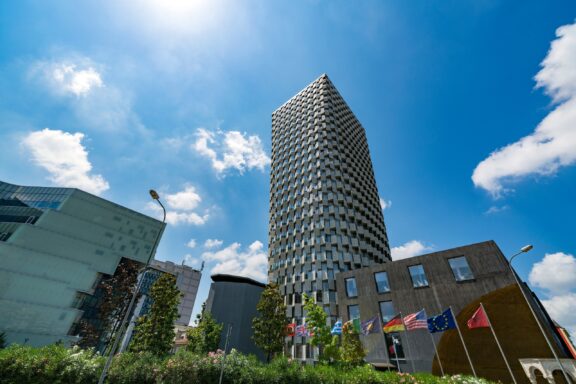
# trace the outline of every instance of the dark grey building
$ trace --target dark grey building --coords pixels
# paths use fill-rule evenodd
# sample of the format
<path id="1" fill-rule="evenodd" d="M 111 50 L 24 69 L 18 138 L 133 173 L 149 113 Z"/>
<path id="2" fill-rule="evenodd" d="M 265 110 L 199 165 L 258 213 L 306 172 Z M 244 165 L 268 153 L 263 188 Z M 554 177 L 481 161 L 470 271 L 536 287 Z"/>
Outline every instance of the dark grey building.
<path id="1" fill-rule="evenodd" d="M 488 241 L 342 273 L 337 276 L 338 299 L 340 315 L 344 322 L 354 317 L 365 320 L 377 315 L 384 324 L 397 314 L 407 315 L 424 309 L 429 318 L 451 307 L 458 321 L 473 362 L 480 376 L 505 382 L 512 381 L 490 331 L 485 328 L 469 330 L 465 324 L 482 301 L 519 382 L 528 382 L 519 363 L 518 358 L 548 358 L 552 355 L 533 319 L 510 270 L 506 259 L 494 241 Z M 430 333 L 425 328 L 413 331 L 390 334 L 377 333 L 360 337 L 368 353 L 367 362 L 397 364 L 391 341 L 393 335 L 402 341 L 397 351 L 401 371 L 432 371 L 440 373 Z M 437 345 L 445 373 L 472 373 L 456 330 L 432 334 Z M 567 356 L 566 351 L 556 334 L 550 318 L 537 299 L 532 298 L 532 307 L 536 310 L 550 337 L 555 342 L 559 356 Z M 524 287 L 529 296 L 534 295 L 528 288 Z"/>
<path id="2" fill-rule="evenodd" d="M 211 313 L 215 320 L 224 325 L 221 336 L 219 349 L 224 350 L 228 326 L 232 324 L 232 330 L 229 338 L 228 351 L 233 348 L 245 354 L 254 354 L 263 361 L 265 358 L 263 351 L 256 346 L 252 339 L 253 332 L 252 327 L 252 319 L 258 315 L 256 308 L 265 285 L 249 278 L 222 274 L 211 275 L 212 282 L 206 304 L 205 311 Z"/>
<path id="3" fill-rule="evenodd" d="M 367 141 L 364 129 L 325 73 L 272 113 L 272 163 L 271 167 L 269 241 L 269 281 L 278 283 L 287 307 L 287 317 L 299 324 L 303 323 L 302 294 L 306 293 L 323 306 L 333 324 L 338 314 L 336 296 L 335 277 L 338 273 L 390 261 L 390 251 Z M 303 347 L 303 340 L 297 336 L 292 342 L 296 347 L 288 352 L 297 357 L 310 357 Z"/>

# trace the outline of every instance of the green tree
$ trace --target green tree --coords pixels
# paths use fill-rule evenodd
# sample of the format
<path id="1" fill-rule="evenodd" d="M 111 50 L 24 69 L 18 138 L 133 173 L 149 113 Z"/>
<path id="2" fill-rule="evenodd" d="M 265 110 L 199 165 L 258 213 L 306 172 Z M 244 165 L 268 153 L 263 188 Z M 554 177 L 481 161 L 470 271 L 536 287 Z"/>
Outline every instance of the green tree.
<path id="1" fill-rule="evenodd" d="M 252 322 L 253 334 L 252 338 L 257 346 L 264 350 L 267 355 L 267 361 L 268 363 L 273 355 L 282 351 L 287 330 L 288 320 L 286 316 L 286 307 L 277 285 L 273 283 L 269 283 L 265 288 L 257 305 L 259 316 L 254 318 Z"/>
<path id="2" fill-rule="evenodd" d="M 201 314 L 198 314 L 195 322 L 196 326 L 188 330 L 187 333 L 188 344 L 186 348 L 189 351 L 199 354 L 205 354 L 212 351 L 216 351 L 219 345 L 223 324 L 217 323 L 209 312 L 205 312 L 205 302 L 202 306 L 202 310 Z"/>
<path id="3" fill-rule="evenodd" d="M 152 286 L 150 292 L 150 296 L 152 303 L 149 313 L 139 318 L 135 330 L 135 335 L 131 345 L 131 350 L 136 352 L 147 351 L 159 356 L 166 355 L 171 349 L 175 335 L 174 328 L 174 323 L 178 316 L 178 306 L 181 294 L 176 285 L 176 277 L 170 274 L 165 273 L 160 276 Z"/>
<path id="4" fill-rule="evenodd" d="M 338 360 L 338 355 L 337 340 L 334 340 L 329 325 L 327 325 L 327 315 L 323 308 L 314 302 L 314 299 L 305 294 L 303 296 L 304 306 L 303 306 L 306 313 L 306 322 L 307 328 L 312 334 L 310 344 L 319 348 L 320 354 L 319 359 L 325 361 L 331 361 Z"/>
<path id="5" fill-rule="evenodd" d="M 342 344 L 340 348 L 340 353 L 342 361 L 345 363 L 353 366 L 362 364 L 366 355 L 366 353 L 361 343 L 358 332 L 355 330 L 351 320 L 343 325 L 342 334 Z"/>

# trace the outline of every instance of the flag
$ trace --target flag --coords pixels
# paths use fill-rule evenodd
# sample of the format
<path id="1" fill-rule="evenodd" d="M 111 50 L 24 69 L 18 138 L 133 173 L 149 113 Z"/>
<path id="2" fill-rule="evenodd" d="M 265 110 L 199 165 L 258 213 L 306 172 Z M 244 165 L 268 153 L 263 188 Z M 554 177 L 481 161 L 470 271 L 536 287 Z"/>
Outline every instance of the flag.
<path id="1" fill-rule="evenodd" d="M 289 323 L 286 328 L 286 332 L 287 336 L 294 336 L 295 334 L 295 330 L 296 324 L 294 323 Z"/>
<path id="2" fill-rule="evenodd" d="M 378 315 L 374 317 L 361 323 L 361 332 L 363 335 L 367 335 L 371 333 L 375 333 L 379 332 L 380 323 Z"/>
<path id="3" fill-rule="evenodd" d="M 337 320 L 332 329 L 331 332 L 332 335 L 341 335 L 342 333 L 342 322 L 341 320 Z"/>
<path id="4" fill-rule="evenodd" d="M 343 332 L 351 333 L 359 333 L 360 329 L 360 323 L 359 319 L 355 318 L 344 323 L 343 330 Z"/>
<path id="5" fill-rule="evenodd" d="M 487 315 L 484 310 L 482 305 L 475 312 L 469 320 L 467 321 L 467 325 L 469 329 L 489 327 L 489 323 Z"/>
<path id="6" fill-rule="evenodd" d="M 400 314 L 398 314 L 387 323 L 384 325 L 383 330 L 386 333 L 396 332 L 405 330 L 405 328 Z"/>
<path id="7" fill-rule="evenodd" d="M 361 326 L 360 319 L 358 318 L 356 318 L 352 320 L 352 324 L 354 329 L 356 333 L 360 333 L 361 331 Z"/>
<path id="8" fill-rule="evenodd" d="M 416 313 L 411 314 L 404 316 L 404 324 L 409 332 L 416 329 L 428 329 L 426 314 L 424 308 L 422 310 Z"/>
<path id="9" fill-rule="evenodd" d="M 299 337 L 306 337 L 308 334 L 305 323 L 301 325 L 297 325 L 295 329 L 295 335 Z"/>
<path id="10" fill-rule="evenodd" d="M 430 333 L 442 332 L 447 330 L 456 328 L 455 320 L 452 314 L 451 309 L 447 309 L 441 314 L 427 319 L 428 329 Z"/>

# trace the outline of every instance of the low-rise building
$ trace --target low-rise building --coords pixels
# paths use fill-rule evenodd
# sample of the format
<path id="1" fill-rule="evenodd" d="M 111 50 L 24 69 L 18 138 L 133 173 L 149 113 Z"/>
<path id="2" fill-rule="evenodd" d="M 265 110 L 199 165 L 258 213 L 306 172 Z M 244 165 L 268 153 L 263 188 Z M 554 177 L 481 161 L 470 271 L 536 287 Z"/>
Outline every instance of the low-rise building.
<path id="1" fill-rule="evenodd" d="M 230 325 L 232 327 L 228 343 L 228 350 L 233 348 L 245 354 L 254 354 L 262 360 L 265 358 L 263 351 L 257 347 L 252 339 L 253 332 L 252 327 L 252 319 L 259 315 L 256 307 L 264 290 L 265 284 L 256 281 L 246 277 L 236 276 L 221 274 L 211 275 L 212 282 L 206 304 L 205 311 L 210 312 L 216 322 L 223 324 L 219 348 L 224 350 L 228 328 Z"/>
<path id="2" fill-rule="evenodd" d="M 428 317 L 440 314 L 445 310 L 451 308 L 457 320 L 472 361 L 479 375 L 496 381 L 511 382 L 511 378 L 493 337 L 488 329 L 468 329 L 466 323 L 482 302 L 518 382 L 529 382 L 518 360 L 524 358 L 551 358 L 552 354 L 533 317 L 510 270 L 508 262 L 494 241 L 488 241 L 337 274 L 337 285 L 339 312 L 344 322 L 359 317 L 362 321 L 377 316 L 383 325 L 399 313 L 404 316 L 424 309 Z M 387 334 L 380 332 L 361 337 L 368 354 L 366 360 L 370 362 L 399 364 L 400 371 L 419 371 L 440 373 L 440 361 L 445 373 L 472 373 L 464 348 L 456 330 L 430 334 L 426 328 L 412 331 Z M 562 342 L 549 316 L 528 287 L 523 286 L 559 357 L 569 357 L 567 348 Z M 392 341 L 393 337 L 399 340 L 395 353 Z M 437 344 L 438 354 L 436 354 L 433 341 Z"/>

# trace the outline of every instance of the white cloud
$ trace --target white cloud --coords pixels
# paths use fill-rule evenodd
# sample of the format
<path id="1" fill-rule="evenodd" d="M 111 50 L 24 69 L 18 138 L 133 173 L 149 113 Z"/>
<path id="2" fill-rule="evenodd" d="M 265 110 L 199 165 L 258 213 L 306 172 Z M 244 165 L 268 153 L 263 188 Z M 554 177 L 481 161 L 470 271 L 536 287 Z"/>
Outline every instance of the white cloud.
<path id="1" fill-rule="evenodd" d="M 390 200 L 387 201 L 380 197 L 379 200 L 380 205 L 382 210 L 384 210 L 391 207 L 392 205 L 392 201 Z"/>
<path id="2" fill-rule="evenodd" d="M 533 286 L 544 289 L 544 295 L 548 297 L 541 301 L 552 318 L 569 331 L 572 335 L 576 335 L 576 316 L 573 315 L 576 308 L 576 258 L 572 255 L 559 252 L 551 254 L 546 254 L 542 260 L 534 264 L 529 275 L 529 281 Z"/>
<path id="3" fill-rule="evenodd" d="M 195 187 L 189 184 L 185 184 L 184 189 L 181 191 L 171 194 L 166 194 L 160 198 L 165 199 L 167 208 L 166 213 L 166 222 L 173 225 L 186 224 L 197 225 L 197 226 L 205 224 L 210 215 L 207 209 L 202 215 L 194 211 L 202 200 L 201 196 L 196 191 Z M 147 205 L 148 210 L 154 212 L 157 217 L 161 218 L 163 212 L 160 206 L 153 202 L 149 202 Z"/>
<path id="4" fill-rule="evenodd" d="M 92 61 L 84 57 L 75 57 L 72 59 L 66 59 L 59 61 L 41 61 L 37 62 L 31 67 L 30 74 L 32 77 L 38 79 L 54 93 L 58 95 L 73 95 L 78 98 L 86 96 L 98 88 L 105 87 L 101 74 L 95 67 L 98 67 Z"/>
<path id="5" fill-rule="evenodd" d="M 51 71 L 51 76 L 53 81 L 60 87 L 62 91 L 71 93 L 78 97 L 87 95 L 92 88 L 102 87 L 103 83 L 100 75 L 94 68 L 90 67 L 83 69 L 77 69 L 75 64 L 70 64 L 58 63 Z"/>
<path id="6" fill-rule="evenodd" d="M 202 200 L 200 196 L 192 185 L 186 184 L 184 190 L 173 194 L 167 194 L 165 198 L 168 206 L 176 210 L 186 211 L 190 211 L 196 208 L 201 201 Z"/>
<path id="7" fill-rule="evenodd" d="M 433 249 L 433 246 L 428 246 L 421 242 L 417 240 L 412 240 L 400 246 L 394 247 L 391 250 L 391 254 L 392 260 L 399 260 L 421 255 Z"/>
<path id="8" fill-rule="evenodd" d="M 56 185 L 64 187 L 71 187 L 78 188 L 97 195 L 109 189 L 109 183 L 100 175 L 91 174 L 92 169 L 92 165 L 88 159 L 88 153 L 82 143 L 85 134 L 77 132 L 73 134 L 59 130 L 53 130 L 46 128 L 42 130 L 33 132 L 24 137 L 22 141 L 23 146 L 30 152 L 32 161 L 38 166 L 43 168 L 49 172 L 49 179 Z"/>
<path id="9" fill-rule="evenodd" d="M 259 241 L 255 241 L 245 250 L 241 250 L 241 243 L 234 243 L 223 249 L 213 252 L 207 251 L 202 254 L 202 258 L 207 262 L 217 262 L 211 269 L 211 274 L 229 274 L 243 276 L 255 279 L 261 281 L 266 281 L 267 277 L 267 271 L 268 259 L 266 251 L 263 248 L 263 244 Z"/>
<path id="10" fill-rule="evenodd" d="M 567 329 L 573 339 L 576 334 L 576 316 L 574 316 L 574 310 L 576 307 L 576 293 L 572 292 L 567 294 L 552 296 L 550 299 L 542 300 L 544 306 L 554 320 L 563 327 Z"/>
<path id="11" fill-rule="evenodd" d="M 534 264 L 529 275 L 529 281 L 534 286 L 548 290 L 551 294 L 559 294 L 568 292 L 572 290 L 576 291 L 576 259 L 574 256 L 560 252 L 552 254 L 546 254 L 543 260 Z"/>
<path id="12" fill-rule="evenodd" d="M 491 215 L 499 213 L 506 211 L 510 208 L 508 205 L 505 205 L 501 206 L 491 206 L 488 210 L 484 212 L 487 215 Z"/>
<path id="13" fill-rule="evenodd" d="M 264 150 L 260 139 L 257 135 L 248 136 L 237 131 L 222 131 L 214 132 L 201 128 L 196 131 L 196 141 L 192 144 L 192 148 L 199 154 L 210 159 L 213 167 L 220 176 L 230 169 L 235 169 L 242 173 L 246 170 L 250 170 L 254 168 L 263 171 L 270 162 L 270 159 Z"/>
<path id="14" fill-rule="evenodd" d="M 204 243 L 204 247 L 207 249 L 217 248 L 221 246 L 223 243 L 223 241 L 222 240 L 214 239 L 207 239 Z"/>
<path id="15" fill-rule="evenodd" d="M 187 247 L 192 249 L 196 247 L 197 244 L 195 239 L 191 239 L 186 245 Z"/>
<path id="16" fill-rule="evenodd" d="M 126 133 L 135 131 L 142 136 L 149 133 L 133 110 L 130 94 L 111 84 L 104 84 L 101 71 L 102 66 L 87 57 L 72 53 L 55 60 L 49 61 L 38 61 L 31 66 L 28 75 L 34 86 L 48 90 L 50 95 L 61 99 L 67 103 L 76 117 L 81 120 L 84 127 L 100 131 L 113 131 Z"/>
<path id="17" fill-rule="evenodd" d="M 536 76 L 537 88 L 543 88 L 557 106 L 539 124 L 534 132 L 514 143 L 508 145 L 493 152 L 475 168 L 472 177 L 475 186 L 485 189 L 497 198 L 508 190 L 503 185 L 511 181 L 515 181 L 530 175 L 553 175 L 562 167 L 576 163 L 576 24 L 562 26 L 556 30 L 556 34 L 558 38 L 552 42 L 551 47 L 546 57 L 541 64 L 542 68 Z"/>

